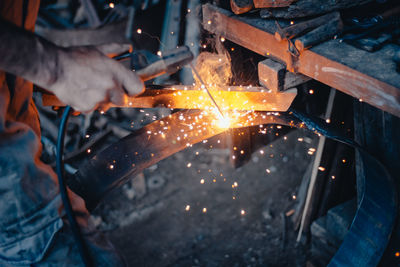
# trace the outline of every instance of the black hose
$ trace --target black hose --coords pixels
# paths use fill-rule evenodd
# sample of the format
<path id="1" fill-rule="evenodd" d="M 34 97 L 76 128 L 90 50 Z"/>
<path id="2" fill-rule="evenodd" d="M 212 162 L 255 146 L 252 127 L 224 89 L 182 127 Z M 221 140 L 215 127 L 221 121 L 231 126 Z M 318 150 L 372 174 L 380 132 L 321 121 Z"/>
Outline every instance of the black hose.
<path id="1" fill-rule="evenodd" d="M 91 257 L 86 243 L 82 236 L 80 228 L 76 220 L 74 212 L 72 208 L 70 200 L 67 193 L 67 189 L 66 182 L 64 178 L 64 164 L 63 160 L 64 140 L 66 129 L 67 122 L 72 109 L 70 106 L 66 106 L 63 112 L 62 117 L 60 124 L 58 133 L 56 157 L 56 169 L 59 185 L 60 192 L 62 200 L 66 213 L 74 238 L 78 247 L 79 252 L 84 265 L 89 267 L 94 265 Z M 125 53 L 119 56 L 113 58 L 119 60 L 130 57 L 132 53 Z"/>
<path id="2" fill-rule="evenodd" d="M 63 112 L 62 117 L 59 128 L 58 135 L 57 145 L 56 164 L 56 168 L 61 196 L 65 211 L 74 237 L 81 257 L 83 262 L 85 266 L 93 266 L 93 263 L 89 253 L 89 251 L 85 241 L 82 236 L 80 228 L 75 218 L 75 215 L 71 205 L 70 200 L 67 193 L 66 183 L 64 177 L 64 165 L 63 160 L 64 140 L 68 118 L 71 111 L 71 107 L 67 106 Z"/>
<path id="3" fill-rule="evenodd" d="M 365 150 L 353 139 L 348 137 L 336 127 L 327 123 L 320 118 L 302 112 L 293 108 L 290 108 L 289 111 L 295 117 L 305 125 L 307 129 L 313 132 L 316 132 L 326 137 L 348 145 L 354 148 Z"/>

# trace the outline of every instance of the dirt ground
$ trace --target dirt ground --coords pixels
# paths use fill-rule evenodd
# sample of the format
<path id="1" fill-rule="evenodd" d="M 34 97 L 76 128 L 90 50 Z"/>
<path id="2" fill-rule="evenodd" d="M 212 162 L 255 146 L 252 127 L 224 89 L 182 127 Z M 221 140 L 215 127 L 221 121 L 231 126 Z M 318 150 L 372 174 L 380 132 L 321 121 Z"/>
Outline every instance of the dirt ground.
<path id="1" fill-rule="evenodd" d="M 316 139 L 314 135 L 303 130 L 296 130 L 254 152 L 250 161 L 242 167 L 234 169 L 229 161 L 230 153 L 228 149 L 210 149 L 210 143 L 218 143 L 219 136 L 207 143 L 197 144 L 168 158 L 149 168 L 143 173 L 121 188 L 111 193 L 96 211 L 92 219 L 99 229 L 106 233 L 120 252 L 124 255 L 129 266 L 305 266 L 306 258 L 305 245 L 296 245 L 296 235 L 289 216 L 284 215 L 296 207 L 296 193 L 305 170 L 312 158 L 307 152 L 310 147 L 316 147 Z"/>

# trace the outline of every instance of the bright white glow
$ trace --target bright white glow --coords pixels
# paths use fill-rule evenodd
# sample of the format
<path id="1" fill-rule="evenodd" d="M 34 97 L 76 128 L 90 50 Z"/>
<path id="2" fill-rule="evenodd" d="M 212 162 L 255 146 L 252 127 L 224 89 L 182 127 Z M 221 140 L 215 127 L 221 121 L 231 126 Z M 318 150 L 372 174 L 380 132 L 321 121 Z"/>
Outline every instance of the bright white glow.
<path id="1" fill-rule="evenodd" d="M 223 116 L 219 111 L 215 109 L 215 112 L 217 116 L 217 126 L 223 129 L 226 129 L 230 127 L 231 125 L 231 121 L 229 117 L 227 115 Z"/>

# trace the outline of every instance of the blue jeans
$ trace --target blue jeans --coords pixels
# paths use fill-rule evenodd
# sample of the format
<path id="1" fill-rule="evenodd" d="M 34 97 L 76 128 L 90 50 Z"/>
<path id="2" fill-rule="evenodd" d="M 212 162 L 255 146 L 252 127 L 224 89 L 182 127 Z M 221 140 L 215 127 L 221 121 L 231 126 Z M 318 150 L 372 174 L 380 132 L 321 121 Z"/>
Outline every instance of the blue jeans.
<path id="1" fill-rule="evenodd" d="M 32 84 L 23 80 L 4 73 L 0 71 L 0 266 L 78 266 L 83 265 L 72 234 L 64 215 L 56 177 L 51 167 L 46 165 L 39 159 L 41 151 L 39 120 L 37 111 L 32 99 Z M 113 249 L 112 245 L 98 233 L 85 226 L 82 230 L 84 234 L 96 266 L 119 266 L 124 265 Z M 85 209 L 79 211 L 83 219 L 87 221 L 88 215 Z"/>

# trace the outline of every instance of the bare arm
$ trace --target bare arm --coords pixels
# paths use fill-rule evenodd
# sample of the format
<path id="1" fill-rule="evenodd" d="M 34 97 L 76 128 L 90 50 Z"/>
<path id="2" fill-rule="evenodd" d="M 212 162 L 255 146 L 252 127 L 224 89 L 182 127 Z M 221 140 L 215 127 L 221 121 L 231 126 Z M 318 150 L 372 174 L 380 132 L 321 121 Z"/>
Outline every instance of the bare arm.
<path id="1" fill-rule="evenodd" d="M 91 45 L 99 45 L 113 43 L 125 44 L 129 44 L 131 42 L 125 37 L 125 33 L 127 26 L 127 20 L 124 20 L 112 23 L 96 28 L 68 29 L 62 29 L 46 28 L 39 26 L 35 26 L 35 33 L 50 41 L 55 44 L 59 46 L 66 47 L 74 46 Z"/>
<path id="2" fill-rule="evenodd" d="M 0 69 L 28 80 L 52 92 L 65 103 L 80 111 L 88 111 L 93 109 L 100 103 L 106 103 L 110 101 L 116 104 L 123 104 L 125 92 L 131 96 L 141 93 L 143 89 L 143 83 L 137 75 L 117 62 L 107 57 L 91 46 L 64 48 L 59 47 L 34 34 L 25 31 L 9 23 L 0 20 Z"/>
<path id="3" fill-rule="evenodd" d="M 58 58 L 57 53 L 57 47 L 51 43 L 33 34 L 0 19 L 0 69 L 24 78 L 38 84 L 48 84 L 55 81 L 57 74 L 53 71 L 56 67 Z"/>

